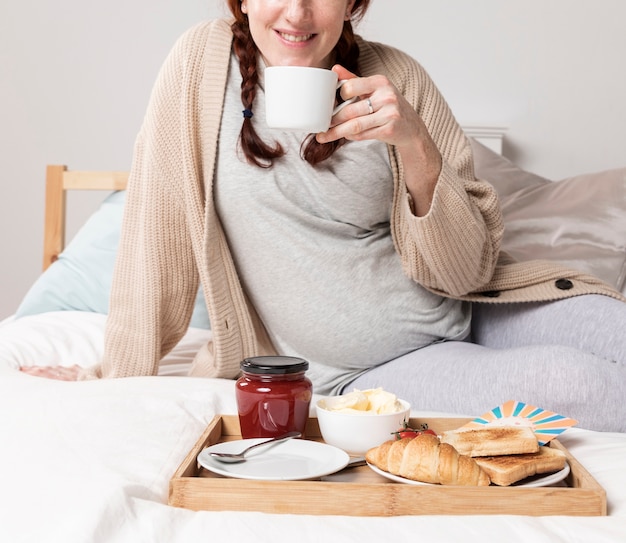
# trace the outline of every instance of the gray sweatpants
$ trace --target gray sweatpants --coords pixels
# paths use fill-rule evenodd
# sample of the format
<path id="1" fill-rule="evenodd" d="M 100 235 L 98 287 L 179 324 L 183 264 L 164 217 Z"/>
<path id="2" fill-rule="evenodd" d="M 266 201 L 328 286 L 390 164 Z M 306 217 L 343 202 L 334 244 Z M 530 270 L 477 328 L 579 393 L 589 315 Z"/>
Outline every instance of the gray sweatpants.
<path id="1" fill-rule="evenodd" d="M 382 387 L 411 402 L 413 409 L 477 416 L 508 400 L 521 401 L 577 419 L 580 427 L 596 430 L 626 432 L 626 303 L 607 297 L 587 295 L 549 303 L 515 304 L 475 304 L 473 308 L 472 335 L 466 342 L 447 342 L 432 344 L 374 368 L 356 379 L 343 389 Z"/>

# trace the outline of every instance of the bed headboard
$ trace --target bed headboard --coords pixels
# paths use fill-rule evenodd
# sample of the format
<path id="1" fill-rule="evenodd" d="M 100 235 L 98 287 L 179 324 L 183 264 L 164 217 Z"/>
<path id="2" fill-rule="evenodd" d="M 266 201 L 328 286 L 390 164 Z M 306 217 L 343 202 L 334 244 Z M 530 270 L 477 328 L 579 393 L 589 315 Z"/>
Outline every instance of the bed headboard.
<path id="1" fill-rule="evenodd" d="M 542 259 L 553 260 L 599 277 L 626 294 L 626 256 L 623 231 L 626 214 L 626 168 L 586 174 L 554 182 L 520 168 L 502 156 L 502 145 L 506 129 L 473 125 L 463 127 L 473 146 L 476 175 L 494 186 L 500 198 L 506 227 L 502 248 L 519 260 Z M 125 193 L 116 192 L 126 189 L 129 173 L 120 171 L 71 171 L 66 166 L 52 165 L 47 167 L 46 182 L 44 246 L 43 268 L 45 272 L 65 249 L 65 257 L 57 264 L 53 280 L 43 274 L 42 281 L 58 302 L 60 286 L 74 281 L 70 294 L 75 297 L 76 281 L 67 279 L 67 270 L 80 275 L 83 281 L 100 279 L 93 289 L 101 297 L 102 284 L 109 284 L 121 225 Z M 74 238 L 82 238 L 73 251 L 66 250 L 66 195 L 68 190 L 94 190 L 111 192 Z M 108 306 L 108 292 L 99 303 L 103 313 Z M 593 194 L 593 205 L 585 198 L 580 198 L 580 194 Z M 76 306 L 64 302 L 62 309 Z M 589 219 L 581 222 L 581 216 Z"/>
<path id="2" fill-rule="evenodd" d="M 65 245 L 66 205 L 66 195 L 68 190 L 124 190 L 127 184 L 128 172 L 110 171 L 69 171 L 65 165 L 48 165 L 46 171 L 45 206 L 43 271 L 45 271 L 53 262 L 57 260 Z"/>
<path id="3" fill-rule="evenodd" d="M 99 190 L 106 191 L 125 190 L 128 179 L 128 172 L 116 171 L 77 171 L 70 170 L 64 165 L 48 165 L 46 172 L 44 241 L 43 272 L 53 263 L 57 260 L 65 245 L 66 209 L 66 194 L 68 190 Z M 501 155 L 505 128 L 493 126 L 469 125 L 463 127 L 467 136 L 473 138 L 497 153 Z"/>
<path id="4" fill-rule="evenodd" d="M 472 138 L 496 153 L 501 155 L 503 151 L 503 145 L 506 128 L 501 126 L 466 125 L 464 125 L 463 130 L 468 137 Z"/>

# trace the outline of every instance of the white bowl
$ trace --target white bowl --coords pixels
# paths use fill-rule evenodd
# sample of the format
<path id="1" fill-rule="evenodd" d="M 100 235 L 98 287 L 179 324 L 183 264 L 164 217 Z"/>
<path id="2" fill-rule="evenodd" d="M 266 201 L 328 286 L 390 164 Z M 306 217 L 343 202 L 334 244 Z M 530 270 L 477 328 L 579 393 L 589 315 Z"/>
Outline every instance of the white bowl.
<path id="1" fill-rule="evenodd" d="M 342 449 L 352 455 L 364 455 L 368 450 L 394 438 L 393 433 L 402 428 L 404 420 L 408 421 L 410 413 L 410 404 L 403 400 L 399 400 L 403 407 L 401 411 L 390 414 L 380 414 L 364 412 L 342 412 L 329 410 L 324 406 L 332 406 L 334 397 L 319 400 L 316 404 L 316 412 L 322 437 L 326 443 Z"/>

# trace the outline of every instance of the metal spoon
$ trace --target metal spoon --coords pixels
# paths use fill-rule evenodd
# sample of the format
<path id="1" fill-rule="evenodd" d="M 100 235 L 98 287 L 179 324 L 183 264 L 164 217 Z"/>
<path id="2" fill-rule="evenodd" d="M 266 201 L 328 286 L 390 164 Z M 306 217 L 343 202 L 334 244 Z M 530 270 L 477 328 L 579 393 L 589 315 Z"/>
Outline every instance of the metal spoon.
<path id="1" fill-rule="evenodd" d="M 273 444 L 295 438 L 301 437 L 302 433 L 293 431 L 281 436 L 257 443 L 249 447 L 238 453 L 217 452 L 213 451 L 209 452 L 209 455 L 219 461 L 227 463 L 233 463 L 245 461 L 245 455 L 251 450 L 258 447 L 266 445 Z"/>

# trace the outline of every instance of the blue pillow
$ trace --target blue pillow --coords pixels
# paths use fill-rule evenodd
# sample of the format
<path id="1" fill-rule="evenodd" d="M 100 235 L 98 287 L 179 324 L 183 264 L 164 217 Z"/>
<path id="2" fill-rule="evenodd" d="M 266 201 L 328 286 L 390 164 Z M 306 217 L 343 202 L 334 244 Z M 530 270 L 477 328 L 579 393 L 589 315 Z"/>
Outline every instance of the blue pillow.
<path id="1" fill-rule="evenodd" d="M 16 312 L 17 317 L 64 310 L 93 312 L 107 315 L 115 259 L 119 241 L 126 191 L 117 191 L 108 196 L 102 203 L 99 208 L 86 222 L 54 263 L 40 276 L 27 293 Z M 210 325 L 202 290 L 200 288 L 195 304 L 190 326 L 209 329 Z"/>

